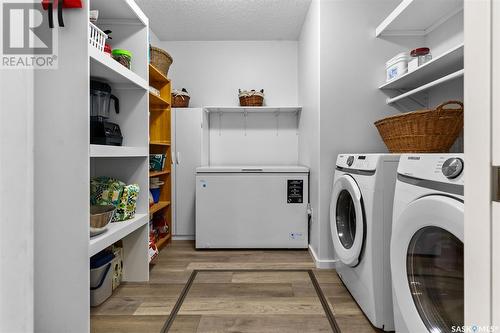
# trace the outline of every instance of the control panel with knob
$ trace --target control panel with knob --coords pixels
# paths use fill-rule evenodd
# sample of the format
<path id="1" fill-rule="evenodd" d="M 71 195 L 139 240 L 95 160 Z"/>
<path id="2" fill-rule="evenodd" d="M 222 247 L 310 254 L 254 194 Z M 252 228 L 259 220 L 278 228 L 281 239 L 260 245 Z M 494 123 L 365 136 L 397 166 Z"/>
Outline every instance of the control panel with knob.
<path id="1" fill-rule="evenodd" d="M 459 158 L 449 158 L 443 163 L 442 167 L 442 171 L 443 175 L 449 179 L 453 179 L 457 177 L 462 173 L 464 166 L 463 160 Z"/>
<path id="2" fill-rule="evenodd" d="M 353 165 L 354 161 L 354 156 L 349 156 L 347 160 L 347 164 L 349 167 Z"/>

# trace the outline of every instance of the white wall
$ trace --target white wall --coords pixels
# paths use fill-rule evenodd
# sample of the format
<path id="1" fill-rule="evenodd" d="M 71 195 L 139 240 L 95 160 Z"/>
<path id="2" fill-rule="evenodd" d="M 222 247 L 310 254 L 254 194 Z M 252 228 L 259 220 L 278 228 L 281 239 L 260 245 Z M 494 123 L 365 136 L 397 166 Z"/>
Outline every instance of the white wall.
<path id="1" fill-rule="evenodd" d="M 299 102 L 303 107 L 299 127 L 299 163 L 310 167 L 310 200 L 313 213 L 310 228 L 310 247 L 316 255 L 319 251 L 320 219 L 319 221 L 320 202 L 319 197 L 320 181 L 319 177 L 320 173 L 320 137 L 319 133 L 320 119 L 320 0 L 313 0 L 311 4 L 299 38 L 298 53 L 299 89 Z"/>
<path id="2" fill-rule="evenodd" d="M 34 273 L 33 236 L 33 166 L 34 162 L 33 145 L 33 92 L 34 72 L 30 70 L 0 70 L 0 210 L 1 214 L 0 231 L 0 332 L 33 332 L 34 294 L 33 277 Z"/>
<path id="3" fill-rule="evenodd" d="M 167 42 L 163 41 L 158 45 L 169 53 L 174 58 L 169 74 L 175 89 L 186 88 L 191 94 L 191 107 L 196 107 L 214 105 L 239 105 L 238 96 L 238 89 L 265 89 L 266 97 L 265 101 L 267 105 L 297 105 L 298 101 L 297 92 L 298 88 L 297 59 L 297 42 L 291 41 L 225 41 L 191 42 Z"/>
<path id="4" fill-rule="evenodd" d="M 330 259 L 334 257 L 329 221 L 329 212 L 330 198 L 336 159 L 338 153 L 382 153 L 387 151 L 373 123 L 374 121 L 398 112 L 384 103 L 386 96 L 377 89 L 384 74 L 384 63 L 401 49 L 401 45 L 374 37 L 376 27 L 389 12 L 397 5 L 398 1 L 346 0 L 323 0 L 321 4 L 321 54 L 321 72 L 320 157 L 320 206 L 319 219 L 320 227 L 318 256 L 322 259 Z"/>

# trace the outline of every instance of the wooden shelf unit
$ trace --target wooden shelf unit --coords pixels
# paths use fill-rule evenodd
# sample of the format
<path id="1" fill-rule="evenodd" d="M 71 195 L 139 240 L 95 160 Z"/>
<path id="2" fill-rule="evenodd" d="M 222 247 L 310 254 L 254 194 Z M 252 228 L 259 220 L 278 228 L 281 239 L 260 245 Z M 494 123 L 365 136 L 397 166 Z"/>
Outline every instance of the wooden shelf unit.
<path id="1" fill-rule="evenodd" d="M 149 128 L 150 143 L 149 148 L 150 154 L 166 154 L 165 168 L 161 171 L 150 171 L 149 176 L 159 178 L 165 183 L 161 188 L 160 198 L 159 202 L 152 206 L 149 211 L 150 215 L 160 215 L 165 219 L 169 229 L 169 234 L 165 237 L 159 240 L 156 244 L 159 250 L 170 244 L 171 240 L 172 226 L 172 209 L 170 204 L 172 188 L 171 169 L 171 107 L 171 83 L 169 79 L 150 63 L 149 68 L 149 85 L 160 91 L 160 96 L 149 93 L 149 105 L 150 109 Z"/>

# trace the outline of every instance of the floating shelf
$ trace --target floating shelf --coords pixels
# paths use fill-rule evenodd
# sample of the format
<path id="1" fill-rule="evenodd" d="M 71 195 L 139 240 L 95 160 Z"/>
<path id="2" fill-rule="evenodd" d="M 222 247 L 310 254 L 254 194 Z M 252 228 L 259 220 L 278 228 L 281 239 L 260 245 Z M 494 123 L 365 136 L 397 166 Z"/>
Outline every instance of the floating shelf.
<path id="1" fill-rule="evenodd" d="M 402 94 L 392 98 L 388 98 L 386 101 L 387 104 L 391 104 L 400 100 L 401 100 L 418 93 L 424 91 L 441 84 L 464 76 L 464 71 L 462 68 L 461 70 L 445 76 L 436 80 L 421 86 Z"/>
<path id="2" fill-rule="evenodd" d="M 154 109 L 160 110 L 165 109 L 169 107 L 169 103 L 162 98 L 150 92 L 149 94 L 150 110 L 156 110 Z"/>
<path id="3" fill-rule="evenodd" d="M 383 36 L 425 36 L 446 21 L 455 15 L 463 9 L 463 0 L 403 0 L 384 20 L 376 29 L 375 33 L 376 37 Z"/>
<path id="4" fill-rule="evenodd" d="M 168 207 L 170 205 L 170 201 L 161 201 L 157 203 L 150 207 L 149 214 L 153 214 L 159 211 L 164 208 Z"/>
<path id="5" fill-rule="evenodd" d="M 407 73 L 398 78 L 384 84 L 379 87 L 379 89 L 408 89 L 417 87 L 448 74 L 452 73 L 464 68 L 464 45 L 462 44 L 451 49 L 421 66 L 413 72 Z"/>
<path id="6" fill-rule="evenodd" d="M 204 111 L 209 112 L 238 113 L 246 113 L 244 112 L 251 113 L 296 113 L 302 110 L 302 106 L 274 106 L 252 107 L 244 107 L 236 106 L 232 107 L 216 106 L 204 107 Z"/>
<path id="7" fill-rule="evenodd" d="M 107 23 L 111 22 L 126 23 L 138 23 L 144 26 L 148 26 L 148 18 L 134 1 L 130 0 L 91 0 L 90 5 L 91 10 L 95 9 L 99 10 L 99 23 Z"/>
<path id="8" fill-rule="evenodd" d="M 94 46 L 89 46 L 90 68 L 90 74 L 92 78 L 98 78 L 117 85 L 127 87 L 132 87 L 144 89 L 148 89 L 148 82 L 132 71 L 128 69 L 104 53 L 98 50 Z"/>
<path id="9" fill-rule="evenodd" d="M 148 214 L 136 214 L 134 218 L 126 221 L 109 223 L 107 227 L 107 231 L 101 234 L 91 238 L 89 242 L 89 256 L 92 256 L 102 250 L 125 237 L 139 228 L 145 225 L 149 222 Z"/>
<path id="10" fill-rule="evenodd" d="M 170 146 L 171 144 L 170 142 L 166 141 L 150 141 L 150 145 L 165 146 Z"/>
<path id="11" fill-rule="evenodd" d="M 149 177 L 155 177 L 163 175 L 169 174 L 172 172 L 169 170 L 165 170 L 163 171 L 150 171 L 149 173 Z"/>
<path id="12" fill-rule="evenodd" d="M 171 82 L 170 81 L 169 79 L 154 66 L 151 63 L 149 66 L 149 81 L 150 85 L 157 87 L 161 87 L 166 85 Z"/>
<path id="13" fill-rule="evenodd" d="M 148 147 L 137 147 L 119 146 L 101 145 L 97 145 L 91 144 L 89 148 L 90 157 L 148 157 L 149 155 Z"/>

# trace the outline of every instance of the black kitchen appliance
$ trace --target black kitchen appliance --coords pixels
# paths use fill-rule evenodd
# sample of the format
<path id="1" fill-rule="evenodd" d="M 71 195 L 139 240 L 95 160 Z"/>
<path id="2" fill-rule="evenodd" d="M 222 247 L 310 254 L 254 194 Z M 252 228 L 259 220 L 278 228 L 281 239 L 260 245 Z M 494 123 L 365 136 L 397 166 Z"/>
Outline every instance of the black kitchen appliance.
<path id="1" fill-rule="evenodd" d="M 111 99 L 114 103 L 115 112 L 119 114 L 119 99 L 115 96 L 111 94 L 111 87 L 107 83 L 95 80 L 91 80 L 90 85 L 90 143 L 93 144 L 109 145 L 122 146 L 123 138 L 119 125 L 108 121 L 110 115 Z"/>

